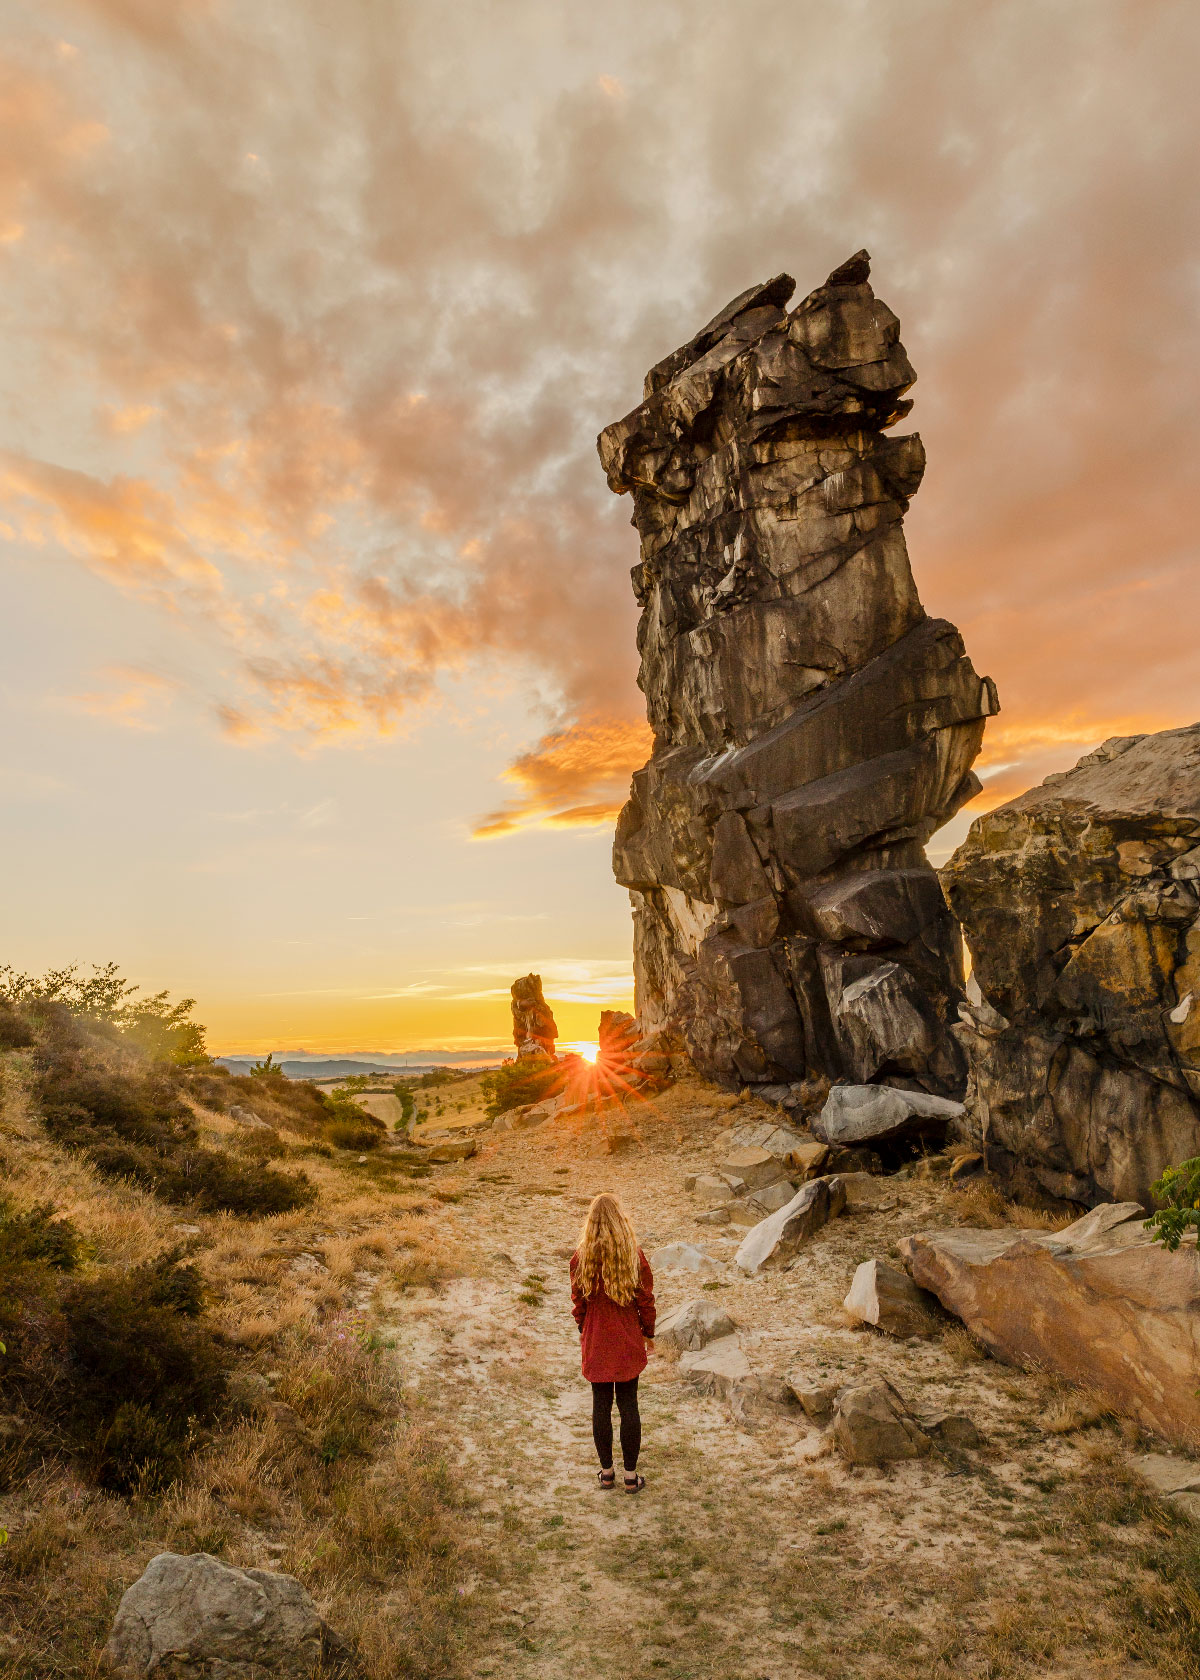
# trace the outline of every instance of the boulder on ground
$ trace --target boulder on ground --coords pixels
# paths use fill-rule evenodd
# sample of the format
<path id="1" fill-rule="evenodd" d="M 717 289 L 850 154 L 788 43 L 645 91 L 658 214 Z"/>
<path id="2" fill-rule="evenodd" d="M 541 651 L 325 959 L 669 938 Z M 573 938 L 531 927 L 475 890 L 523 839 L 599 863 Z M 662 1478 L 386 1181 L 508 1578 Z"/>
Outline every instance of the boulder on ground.
<path id="1" fill-rule="evenodd" d="M 1192 1242 L 1173 1254 L 1151 1241 L 1144 1227 L 1144 1210 L 1136 1203 L 1102 1205 L 1060 1232 L 964 1229 L 933 1231 L 902 1238 L 899 1246 L 917 1284 L 932 1291 L 999 1358 L 1017 1364 L 1051 1370 L 1099 1395 L 1118 1412 L 1128 1414 L 1169 1441 L 1200 1445 L 1200 1402 L 1196 1394 L 1200 1355 L 1200 1271 Z"/>
<path id="2" fill-rule="evenodd" d="M 878 1378 L 848 1385 L 839 1390 L 835 1401 L 833 1427 L 835 1443 L 848 1462 L 854 1464 L 874 1464 L 922 1457 L 930 1452 L 930 1441 L 895 1388 L 886 1379 Z"/>
<path id="3" fill-rule="evenodd" d="M 845 1309 L 857 1322 L 865 1323 L 896 1337 L 931 1336 L 936 1330 L 937 1300 L 912 1282 L 907 1274 L 883 1261 L 872 1259 L 859 1264 L 844 1303 Z"/>
<path id="4" fill-rule="evenodd" d="M 659 1319 L 656 1330 L 655 1342 L 661 1346 L 674 1346 L 684 1351 L 697 1350 L 715 1340 L 733 1335 L 736 1329 L 735 1323 L 723 1309 L 713 1301 L 705 1299 L 694 1299 L 676 1308 Z"/>
<path id="5" fill-rule="evenodd" d="M 695 1215 L 695 1222 L 707 1225 L 719 1226 L 729 1224 L 731 1220 L 730 1208 L 736 1204 L 731 1201 L 723 1204 L 708 1208 Z"/>
<path id="6" fill-rule="evenodd" d="M 470 1158 L 478 1152 L 479 1146 L 477 1139 L 473 1137 L 458 1139 L 451 1139 L 438 1143 L 430 1149 L 426 1158 L 431 1163 L 446 1163 L 460 1161 Z"/>
<path id="7" fill-rule="evenodd" d="M 927 1435 L 940 1445 L 958 1449 L 973 1449 L 982 1445 L 983 1439 L 973 1421 L 964 1413 L 941 1413 L 921 1420 L 921 1426 Z"/>
<path id="8" fill-rule="evenodd" d="M 649 1257 L 653 1272 L 674 1271 L 688 1272 L 701 1276 L 720 1276 L 726 1271 L 725 1266 L 697 1246 L 679 1242 L 658 1247 Z"/>
<path id="9" fill-rule="evenodd" d="M 755 1192 L 747 1198 L 748 1206 L 755 1210 L 760 1218 L 779 1210 L 792 1200 L 797 1191 L 797 1185 L 790 1180 L 782 1179 Z"/>
<path id="10" fill-rule="evenodd" d="M 834 1085 L 820 1113 L 811 1121 L 815 1138 L 833 1145 L 848 1147 L 880 1142 L 890 1143 L 917 1136 L 943 1137 L 950 1122 L 962 1118 L 966 1111 L 963 1104 L 923 1092 L 904 1090 L 882 1085 Z"/>
<path id="11" fill-rule="evenodd" d="M 811 1144 L 811 1139 L 794 1128 L 771 1121 L 753 1122 L 736 1127 L 728 1141 L 733 1149 L 756 1148 L 765 1150 L 781 1162 L 785 1162 L 790 1151 Z"/>
<path id="12" fill-rule="evenodd" d="M 700 1350 L 683 1352 L 679 1364 L 680 1371 L 698 1384 L 703 1392 L 715 1394 L 726 1399 L 732 1399 L 757 1386 L 748 1360 L 736 1335 L 730 1334 L 711 1342 Z"/>
<path id="13" fill-rule="evenodd" d="M 706 1205 L 719 1205 L 729 1201 L 734 1192 L 726 1178 L 721 1176 L 705 1174 L 697 1176 L 691 1188 L 694 1195 Z"/>
<path id="14" fill-rule="evenodd" d="M 1149 1453 L 1131 1457 L 1130 1464 L 1158 1493 L 1168 1496 L 1180 1493 L 1200 1494 L 1200 1463 L 1161 1453 Z"/>
<path id="15" fill-rule="evenodd" d="M 319 1672 L 351 1674 L 360 1672 L 344 1645 L 324 1624 L 306 1590 L 291 1576 L 255 1569 L 237 1569 L 204 1552 L 185 1556 L 167 1552 L 153 1558 L 140 1578 L 123 1594 L 105 1651 L 109 1664 L 122 1675 L 188 1674 L 220 1676 L 228 1680 L 308 1679 Z"/>
<path id="16" fill-rule="evenodd" d="M 800 1369 L 789 1373 L 785 1379 L 787 1388 L 811 1421 L 823 1425 L 829 1422 L 839 1385 L 814 1382 L 808 1374 Z"/>
<path id="17" fill-rule="evenodd" d="M 732 1151 L 721 1163 L 721 1172 L 742 1181 L 748 1190 L 753 1191 L 762 1188 L 784 1176 L 783 1168 L 779 1159 L 766 1149 L 756 1146 L 746 1146 Z"/>
<path id="18" fill-rule="evenodd" d="M 841 1213 L 845 1205 L 845 1192 L 838 1178 L 816 1178 L 803 1186 L 786 1206 L 764 1219 L 750 1230 L 735 1255 L 735 1264 L 745 1273 L 753 1275 L 763 1268 L 781 1265 L 795 1254 L 799 1247 L 828 1221 Z"/>
<path id="19" fill-rule="evenodd" d="M 783 1162 L 790 1172 L 802 1179 L 818 1175 L 825 1166 L 829 1158 L 830 1150 L 828 1145 L 819 1141 L 807 1140 L 790 1149 L 783 1158 Z"/>

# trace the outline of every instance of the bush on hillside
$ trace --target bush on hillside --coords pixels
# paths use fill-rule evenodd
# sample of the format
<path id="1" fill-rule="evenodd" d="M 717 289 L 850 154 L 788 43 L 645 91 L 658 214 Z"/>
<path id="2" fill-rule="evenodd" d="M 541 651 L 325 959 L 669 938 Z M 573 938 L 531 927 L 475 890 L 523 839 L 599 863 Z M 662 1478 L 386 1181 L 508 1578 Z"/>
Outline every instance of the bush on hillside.
<path id="1" fill-rule="evenodd" d="M 346 1150 L 368 1151 L 377 1148 L 387 1135 L 386 1124 L 348 1098 L 336 1095 L 327 1100 L 326 1117 L 322 1127 L 322 1134 L 326 1141 Z"/>
<path id="2" fill-rule="evenodd" d="M 204 1299 L 200 1274 L 173 1252 L 135 1268 L 105 1267 L 86 1277 L 78 1274 L 82 1242 L 73 1226 L 46 1204 L 18 1212 L 7 1202 L 0 1206 L 0 1338 L 7 1350 L 0 1364 L 0 1408 L 15 1418 L 21 1428 L 5 1438 L 4 1468 L 10 1471 L 63 1451 L 89 1470 L 99 1485 L 117 1493 L 160 1486 L 178 1476 L 198 1428 L 213 1419 L 224 1398 L 230 1358 L 226 1345 L 203 1323 Z"/>
<path id="3" fill-rule="evenodd" d="M 46 1021 L 39 1048 L 37 1090 L 47 1131 L 60 1145 L 86 1156 L 105 1176 L 130 1179 L 163 1200 L 209 1212 L 229 1211 L 246 1218 L 281 1213 L 312 1205 L 317 1191 L 304 1174 L 287 1175 L 199 1144 L 197 1128 L 182 1094 L 186 1087 L 186 1075 L 163 1065 L 123 1060 L 116 1066 L 105 1065 L 91 1030 L 59 1008 Z"/>
<path id="4" fill-rule="evenodd" d="M 563 1078 L 562 1071 L 556 1064 L 541 1061 L 531 1062 L 507 1061 L 501 1067 L 483 1075 L 480 1082 L 482 1091 L 487 1099 L 486 1112 L 491 1119 L 511 1109 L 538 1102 L 561 1090 Z"/>

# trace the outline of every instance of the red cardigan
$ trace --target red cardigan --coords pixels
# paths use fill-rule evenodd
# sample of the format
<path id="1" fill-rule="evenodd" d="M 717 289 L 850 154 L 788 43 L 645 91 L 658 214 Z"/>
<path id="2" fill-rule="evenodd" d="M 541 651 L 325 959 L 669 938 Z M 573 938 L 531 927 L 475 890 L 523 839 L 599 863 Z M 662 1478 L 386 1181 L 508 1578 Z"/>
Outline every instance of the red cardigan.
<path id="1" fill-rule="evenodd" d="M 590 1297 L 585 1297 L 576 1282 L 579 1253 L 572 1255 L 570 1262 L 572 1313 L 581 1333 L 582 1371 L 584 1379 L 594 1383 L 623 1382 L 637 1377 L 648 1363 L 644 1340 L 654 1337 L 656 1317 L 652 1270 L 644 1254 L 639 1248 L 640 1276 L 634 1301 L 625 1306 L 617 1305 L 606 1293 L 601 1282 Z"/>

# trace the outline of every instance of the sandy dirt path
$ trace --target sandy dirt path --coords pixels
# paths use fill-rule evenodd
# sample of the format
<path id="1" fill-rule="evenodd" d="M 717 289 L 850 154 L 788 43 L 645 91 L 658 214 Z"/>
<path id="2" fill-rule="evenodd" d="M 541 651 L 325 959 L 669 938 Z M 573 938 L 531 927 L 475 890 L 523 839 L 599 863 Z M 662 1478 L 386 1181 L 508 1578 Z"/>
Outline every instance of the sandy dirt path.
<path id="1" fill-rule="evenodd" d="M 480 1529 L 502 1556 L 503 1587 L 479 1586 L 483 1644 L 473 1670 L 481 1675 L 563 1680 L 668 1676 L 730 1680 L 814 1680 L 846 1676 L 1038 1676 L 1040 1680 L 1141 1680 L 1185 1671 L 1130 1662 L 1120 1629 L 1123 1582 L 1144 1586 L 1145 1523 L 1105 1515 L 1104 1490 L 1125 1485 L 1124 1444 L 1112 1426 L 1043 1428 L 1049 1409 L 1064 1402 L 1044 1381 L 982 1359 L 959 1329 L 931 1342 L 903 1343 L 849 1327 L 840 1306 L 858 1261 L 888 1254 L 902 1234 L 955 1220 L 948 1193 L 921 1181 L 881 1179 L 877 1206 L 855 1210 L 822 1232 L 792 1271 L 747 1280 L 731 1270 L 709 1293 L 736 1321 L 753 1369 L 769 1378 L 799 1367 L 826 1381 L 886 1373 L 919 1413 L 965 1410 L 987 1437 L 984 1449 L 879 1469 L 847 1468 L 797 1406 L 763 1401 L 736 1406 L 695 1392 L 670 1356 L 657 1353 L 642 1381 L 644 1494 L 598 1491 L 590 1427 L 590 1393 L 579 1372 L 578 1336 L 569 1314 L 567 1259 L 589 1198 L 602 1188 L 619 1192 L 647 1249 L 685 1239 L 728 1261 L 738 1238 L 697 1222 L 683 1174 L 712 1167 L 727 1149 L 730 1124 L 763 1116 L 691 1080 L 639 1111 L 639 1147 L 610 1157 L 594 1127 L 563 1123 L 488 1139 L 478 1156 L 454 1170 L 462 1199 L 446 1212 L 454 1236 L 471 1257 L 468 1276 L 391 1301 L 386 1324 L 404 1380 L 474 1487 Z M 659 1313 L 701 1293 L 695 1278 L 663 1271 L 656 1279 Z"/>

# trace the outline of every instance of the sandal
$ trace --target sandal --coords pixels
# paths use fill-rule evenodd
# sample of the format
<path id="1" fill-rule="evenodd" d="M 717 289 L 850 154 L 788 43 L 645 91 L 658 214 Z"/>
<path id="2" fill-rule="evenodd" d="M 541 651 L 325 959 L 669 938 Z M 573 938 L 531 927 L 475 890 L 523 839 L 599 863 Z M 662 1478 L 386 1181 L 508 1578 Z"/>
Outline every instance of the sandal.
<path id="1" fill-rule="evenodd" d="M 610 1491 L 615 1488 L 615 1469 L 600 1470 L 597 1473 L 598 1480 L 601 1488 Z"/>
<path id="2" fill-rule="evenodd" d="M 624 1479 L 624 1491 L 628 1494 L 638 1494 L 646 1485 L 644 1476 L 634 1472 L 630 1480 L 630 1473 L 626 1473 Z"/>

